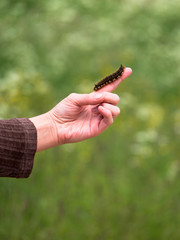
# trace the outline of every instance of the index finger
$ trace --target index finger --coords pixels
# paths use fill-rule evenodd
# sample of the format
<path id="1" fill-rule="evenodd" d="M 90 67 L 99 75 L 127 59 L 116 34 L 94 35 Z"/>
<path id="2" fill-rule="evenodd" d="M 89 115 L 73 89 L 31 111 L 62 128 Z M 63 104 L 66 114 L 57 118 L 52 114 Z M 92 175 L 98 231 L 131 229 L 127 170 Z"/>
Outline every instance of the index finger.
<path id="1" fill-rule="evenodd" d="M 125 68 L 123 73 L 122 76 L 118 78 L 118 79 L 111 83 L 107 85 L 106 85 L 100 89 L 96 91 L 93 92 L 98 92 L 98 93 L 106 91 L 104 92 L 111 92 L 115 90 L 121 82 L 131 75 L 132 71 L 132 69 L 127 67 L 128 68 Z"/>

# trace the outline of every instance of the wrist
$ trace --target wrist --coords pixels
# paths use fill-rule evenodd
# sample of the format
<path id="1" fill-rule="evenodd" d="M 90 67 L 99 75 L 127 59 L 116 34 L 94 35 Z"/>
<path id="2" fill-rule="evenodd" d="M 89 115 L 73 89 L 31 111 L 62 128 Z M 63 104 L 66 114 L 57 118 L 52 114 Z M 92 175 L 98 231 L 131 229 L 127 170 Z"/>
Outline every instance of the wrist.
<path id="1" fill-rule="evenodd" d="M 53 120 L 50 116 L 48 112 L 47 113 L 31 118 L 28 119 L 35 125 L 37 132 L 37 152 L 53 147 L 58 145 L 58 139 L 56 126 Z"/>

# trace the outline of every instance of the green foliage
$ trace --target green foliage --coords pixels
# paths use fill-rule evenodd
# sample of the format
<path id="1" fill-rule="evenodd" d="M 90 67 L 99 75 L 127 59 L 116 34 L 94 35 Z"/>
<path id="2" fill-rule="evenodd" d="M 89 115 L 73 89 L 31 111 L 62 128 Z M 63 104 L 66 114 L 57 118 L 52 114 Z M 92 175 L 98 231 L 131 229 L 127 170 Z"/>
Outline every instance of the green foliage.
<path id="1" fill-rule="evenodd" d="M 65 145 L 39 153 L 35 159 L 34 167 L 31 177 L 25 180 L 5 179 L 0 179 L 0 239 L 26 240 L 33 239 L 41 240 L 112 239 L 134 240 L 139 239 L 168 239 L 179 240 L 180 236 L 179 226 L 180 222 L 179 212 L 180 192 L 179 182 L 180 172 L 180 153 L 179 149 L 180 137 L 180 110 L 179 106 L 180 50 L 179 40 L 180 34 L 180 4 L 179 0 L 163 1 L 131 0 L 127 1 L 111 0 L 100 1 L 92 0 L 55 0 L 39 1 L 29 0 L 24 1 L 16 0 L 0 0 L 0 103 L 0 118 L 23 117 L 31 117 L 47 111 L 68 94 L 72 92 L 84 93 L 92 91 L 94 83 L 117 68 L 121 64 L 132 67 L 133 73 L 131 77 L 121 84 L 116 91 L 121 97 L 120 103 L 121 113 L 112 126 L 101 136 L 81 143 Z"/>

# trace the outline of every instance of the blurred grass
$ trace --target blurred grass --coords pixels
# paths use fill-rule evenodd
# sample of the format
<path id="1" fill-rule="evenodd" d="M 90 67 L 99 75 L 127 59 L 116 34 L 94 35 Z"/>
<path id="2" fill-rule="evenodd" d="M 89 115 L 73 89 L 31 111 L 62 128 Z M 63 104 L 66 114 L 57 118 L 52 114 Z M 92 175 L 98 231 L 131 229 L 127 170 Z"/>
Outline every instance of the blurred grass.
<path id="1" fill-rule="evenodd" d="M 0 179 L 0 239 L 26 240 L 33 239 L 43 240 L 50 239 L 99 239 L 123 239 L 127 240 L 142 239 L 167 239 L 180 240 L 179 224 L 180 192 L 179 188 L 180 168 L 180 153 L 179 149 L 180 137 L 180 110 L 179 106 L 180 96 L 180 70 L 179 66 L 180 58 L 180 2 L 176 0 L 168 1 L 131 0 L 127 1 L 63 0 L 34 1 L 0 0 L 0 7 L 0 114 L 0 118 L 23 117 L 31 117 L 42 113 L 48 110 L 69 93 L 74 92 L 84 93 L 92 91 L 94 83 L 117 68 L 121 63 L 133 68 L 133 75 L 119 86 L 116 91 L 121 97 L 120 103 L 121 113 L 112 126 L 102 135 L 81 143 L 61 146 L 37 154 L 35 160 L 32 176 L 27 180 Z"/>

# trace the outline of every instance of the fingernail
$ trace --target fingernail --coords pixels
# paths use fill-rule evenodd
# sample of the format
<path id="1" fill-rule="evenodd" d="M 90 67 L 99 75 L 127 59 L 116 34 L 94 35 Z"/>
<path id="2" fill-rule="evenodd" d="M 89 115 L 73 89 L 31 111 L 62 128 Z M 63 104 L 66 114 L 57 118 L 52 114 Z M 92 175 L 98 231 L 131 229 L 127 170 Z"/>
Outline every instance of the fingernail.
<path id="1" fill-rule="evenodd" d="M 95 100 L 96 98 L 97 100 L 101 98 L 102 96 L 102 94 L 96 94 L 95 96 Z"/>

